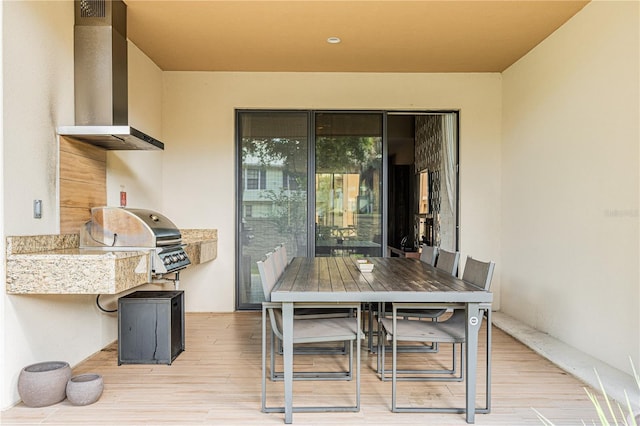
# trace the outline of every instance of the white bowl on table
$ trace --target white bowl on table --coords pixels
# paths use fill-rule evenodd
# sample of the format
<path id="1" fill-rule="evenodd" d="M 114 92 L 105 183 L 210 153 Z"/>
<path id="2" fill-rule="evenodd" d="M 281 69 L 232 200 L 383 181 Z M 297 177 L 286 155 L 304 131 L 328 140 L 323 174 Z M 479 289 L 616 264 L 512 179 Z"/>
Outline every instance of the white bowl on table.
<path id="1" fill-rule="evenodd" d="M 368 261 L 369 260 L 360 259 L 358 261 L 357 259 L 358 268 L 359 268 L 361 272 L 372 272 L 373 268 L 374 268 L 374 264 Z"/>

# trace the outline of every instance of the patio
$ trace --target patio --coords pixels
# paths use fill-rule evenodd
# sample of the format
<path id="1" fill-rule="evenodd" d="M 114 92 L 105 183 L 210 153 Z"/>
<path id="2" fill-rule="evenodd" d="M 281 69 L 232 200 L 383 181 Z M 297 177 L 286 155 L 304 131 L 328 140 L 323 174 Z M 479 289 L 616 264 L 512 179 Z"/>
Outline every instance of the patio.
<path id="1" fill-rule="evenodd" d="M 192 313 L 185 315 L 186 350 L 178 356 L 172 365 L 117 365 L 117 343 L 110 345 L 74 368 L 73 375 L 92 371 L 104 375 L 105 390 L 99 401 L 89 406 L 74 406 L 66 401 L 45 408 L 30 408 L 20 404 L 2 413 L 0 421 L 3 425 L 30 424 L 172 424 L 283 424 L 283 414 L 263 414 L 260 410 L 260 312 L 238 312 L 234 313 Z M 596 419 L 596 414 L 583 388 L 585 384 L 564 371 L 494 326 L 493 342 L 492 413 L 476 415 L 476 425 L 542 425 L 532 408 L 537 409 L 557 425 L 580 425 L 582 420 L 589 424 Z M 295 413 L 294 425 L 353 424 L 396 424 L 467 425 L 462 414 L 410 414 L 390 412 L 391 383 L 380 381 L 374 372 L 376 356 L 362 350 L 362 407 L 359 413 Z M 464 385 L 447 383 L 399 383 L 399 390 L 408 403 L 422 404 L 436 398 L 439 402 L 464 400 Z M 319 382 L 295 382 L 294 387 L 296 404 L 334 402 L 342 397 L 352 398 L 353 383 Z M 295 358 L 296 369 L 343 361 L 340 357 L 330 358 L 312 355 L 302 355 Z M 479 347 L 478 404 L 482 403 L 484 378 L 483 360 L 484 346 Z M 277 403 L 282 393 L 282 383 L 268 383 L 270 403 Z M 435 361 L 447 362 L 449 351 L 444 349 L 442 357 L 434 356 Z M 484 326 L 479 335 L 483 344 Z M 417 355 L 404 354 L 408 360 Z"/>

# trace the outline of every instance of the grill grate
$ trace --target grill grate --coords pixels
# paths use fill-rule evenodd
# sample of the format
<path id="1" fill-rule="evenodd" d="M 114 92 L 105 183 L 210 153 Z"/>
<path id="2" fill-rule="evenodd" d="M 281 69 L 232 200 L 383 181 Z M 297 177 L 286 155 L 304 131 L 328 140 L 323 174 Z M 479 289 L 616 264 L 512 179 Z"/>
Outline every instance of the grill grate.
<path id="1" fill-rule="evenodd" d="M 106 0 L 80 0 L 80 16 L 83 18 L 102 18 L 106 17 Z"/>

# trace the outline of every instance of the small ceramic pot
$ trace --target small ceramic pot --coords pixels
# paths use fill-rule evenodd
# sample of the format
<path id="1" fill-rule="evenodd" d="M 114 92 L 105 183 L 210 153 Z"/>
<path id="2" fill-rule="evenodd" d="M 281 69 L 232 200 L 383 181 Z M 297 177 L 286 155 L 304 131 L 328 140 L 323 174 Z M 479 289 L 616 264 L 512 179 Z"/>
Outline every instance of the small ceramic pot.
<path id="1" fill-rule="evenodd" d="M 42 407 L 55 404 L 65 399 L 66 395 L 66 386 L 71 376 L 71 370 L 68 362 L 58 361 L 48 361 L 34 364 L 24 367 L 21 372 L 18 379 L 18 392 L 24 404 L 30 407 Z"/>
<path id="2" fill-rule="evenodd" d="M 72 377 L 68 382 L 66 386 L 66 394 L 68 401 L 74 405 L 78 405 L 82 406 L 91 404 L 97 401 L 103 392 L 103 379 L 101 375 L 90 373 Z"/>

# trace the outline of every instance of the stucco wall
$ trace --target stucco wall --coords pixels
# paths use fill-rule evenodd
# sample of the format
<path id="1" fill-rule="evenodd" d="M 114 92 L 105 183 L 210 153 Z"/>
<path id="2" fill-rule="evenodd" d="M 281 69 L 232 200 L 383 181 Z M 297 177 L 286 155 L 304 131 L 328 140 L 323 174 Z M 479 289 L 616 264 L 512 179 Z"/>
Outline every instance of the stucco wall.
<path id="1" fill-rule="evenodd" d="M 2 132 L 3 162 L 3 235 L 20 235 L 55 234 L 59 232 L 58 191 L 57 175 L 58 165 L 58 141 L 55 127 L 74 124 L 73 55 L 73 33 L 74 17 L 72 1 L 13 1 L 1 3 L 2 10 L 3 122 Z M 113 341 L 117 338 L 117 316 L 101 313 L 96 306 L 94 296 L 38 296 L 6 295 L 4 283 L 0 288 L 2 324 L 0 408 L 4 409 L 18 401 L 17 380 L 21 368 L 32 363 L 50 360 L 65 360 L 73 366 Z M 162 178 L 162 153 L 109 153 L 108 164 L 108 201 L 117 206 L 119 185 L 125 184 L 132 204 L 161 210 L 162 197 L 157 184 Z M 162 72 L 133 45 L 129 44 L 129 77 L 130 121 L 146 132 L 161 138 Z M 43 200 L 43 219 L 33 219 L 32 208 L 34 198 Z M 106 296 L 102 302 L 110 308 L 115 298 Z M 4 277 L 4 247 L 1 252 Z"/>
<path id="2" fill-rule="evenodd" d="M 463 260 L 469 253 L 480 259 L 491 259 L 497 262 L 497 272 L 493 284 L 498 307 L 500 282 L 499 236 L 500 214 L 500 158 L 501 76 L 497 74 L 369 74 L 347 73 L 244 73 L 164 72 L 164 109 L 163 134 L 167 141 L 166 159 L 180 179 L 168 179 L 169 173 L 165 164 L 164 190 L 173 196 L 171 201 L 165 200 L 164 209 L 166 214 L 190 227 L 214 227 L 219 229 L 219 248 L 217 260 L 207 268 L 183 273 L 183 284 L 189 293 L 186 299 L 188 311 L 230 311 L 234 309 L 235 180 L 234 110 L 238 108 L 325 109 L 460 110 L 460 182 L 461 216 L 460 244 Z"/>
<path id="3" fill-rule="evenodd" d="M 628 357 L 632 357 L 636 367 L 640 365 L 639 200 L 639 74 L 639 2 L 598 2 L 591 3 L 526 56 L 503 73 L 502 226 L 502 311 L 622 370 L 630 372 Z"/>

